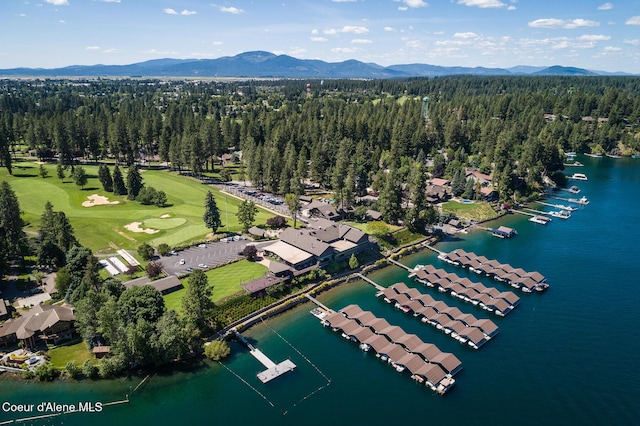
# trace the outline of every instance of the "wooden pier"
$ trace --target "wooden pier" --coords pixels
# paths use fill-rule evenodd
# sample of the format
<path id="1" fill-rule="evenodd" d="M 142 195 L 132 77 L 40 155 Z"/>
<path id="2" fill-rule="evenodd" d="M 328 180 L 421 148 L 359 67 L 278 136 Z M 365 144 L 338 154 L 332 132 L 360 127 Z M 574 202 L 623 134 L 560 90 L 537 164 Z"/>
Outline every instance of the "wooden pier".
<path id="1" fill-rule="evenodd" d="M 385 289 L 385 287 L 383 287 L 376 283 L 372 280 L 359 273 L 356 273 L 356 276 L 360 277 L 363 280 L 374 286 L 377 290 L 381 291 Z"/>
<path id="2" fill-rule="evenodd" d="M 330 308 L 325 305 L 310 295 L 309 294 L 305 294 L 305 297 L 315 304 L 319 307 L 326 311 L 328 313 L 334 313 L 334 311 Z"/>
<path id="3" fill-rule="evenodd" d="M 445 255 L 446 253 L 437 249 L 431 245 L 425 244 L 424 246 L 428 249 L 429 249 L 435 252 L 439 255 Z"/>
<path id="4" fill-rule="evenodd" d="M 515 209 L 512 209 L 511 212 L 516 213 L 517 213 L 530 216 L 533 217 L 538 215 L 531 213 Z"/>
<path id="5" fill-rule="evenodd" d="M 396 265 L 409 271 L 411 271 L 411 268 L 391 258 L 387 258 L 388 261 Z"/>

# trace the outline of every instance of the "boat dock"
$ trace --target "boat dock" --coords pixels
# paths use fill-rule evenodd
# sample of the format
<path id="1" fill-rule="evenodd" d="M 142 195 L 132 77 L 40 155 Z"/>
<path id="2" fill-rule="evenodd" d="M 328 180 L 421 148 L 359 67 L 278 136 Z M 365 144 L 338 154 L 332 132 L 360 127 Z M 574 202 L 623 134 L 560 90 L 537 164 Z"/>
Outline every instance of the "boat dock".
<path id="1" fill-rule="evenodd" d="M 365 276 L 359 273 L 354 274 L 363 280 L 374 286 L 377 290 L 381 291 L 385 289 L 385 287 L 381 286 Z"/>
<path id="2" fill-rule="evenodd" d="M 266 383 L 290 371 L 292 371 L 297 367 L 294 363 L 288 359 L 277 364 L 274 362 L 258 349 L 253 346 L 245 337 L 235 330 L 232 331 L 238 340 L 248 347 L 250 354 L 260 362 L 267 369 L 257 374 L 258 379 L 263 383 Z"/>
<path id="3" fill-rule="evenodd" d="M 315 298 L 308 294 L 305 294 L 305 297 L 328 313 L 332 313 L 334 312 L 333 310 L 322 303 Z"/>
<path id="4" fill-rule="evenodd" d="M 366 352 L 373 349 L 377 357 L 389 364 L 401 374 L 406 369 L 412 374 L 412 378 L 419 383 L 424 384 L 439 394 L 445 394 L 456 382 L 453 376 L 462 370 L 462 363 L 455 355 L 440 351 L 435 345 L 423 342 L 417 335 L 406 333 L 402 328 L 389 324 L 385 319 L 376 317 L 371 311 L 364 311 L 357 305 L 350 305 L 322 319 L 322 324 L 330 327 L 335 332 L 340 332 L 345 339 L 358 343 L 361 349 Z"/>
<path id="5" fill-rule="evenodd" d="M 537 215 L 536 214 L 524 211 L 517 209 L 511 209 L 510 211 L 514 213 L 516 213 L 533 217 Z"/>
<path id="6" fill-rule="evenodd" d="M 384 301 L 407 313 L 411 313 L 415 317 L 420 317 L 421 321 L 434 327 L 463 344 L 467 344 L 477 350 L 498 333 L 498 326 L 489 319 L 478 319 L 472 315 L 461 312 L 458 308 L 447 306 L 443 301 L 438 301 L 414 288 L 410 288 L 404 283 L 400 282 L 392 285 L 376 296 L 384 296 Z"/>
<path id="7" fill-rule="evenodd" d="M 473 282 L 467 278 L 462 278 L 453 273 L 449 273 L 442 269 L 437 269 L 431 265 L 427 265 L 415 271 L 413 278 L 426 286 L 436 288 L 441 292 L 448 293 L 457 298 L 500 316 L 504 316 L 510 312 L 519 304 L 520 300 L 514 293 L 509 291 L 503 292 L 491 287 L 487 287 L 480 283 Z"/>
<path id="8" fill-rule="evenodd" d="M 472 252 L 467 252 L 462 249 L 457 249 L 445 255 L 439 256 L 440 259 L 448 263 L 468 269 L 478 274 L 483 274 L 496 280 L 497 281 L 504 282 L 527 293 L 534 291 L 542 292 L 548 288 L 545 277 L 537 271 L 532 272 L 528 272 L 520 268 L 515 268 L 508 264 L 503 264 L 495 260 L 490 260 L 483 256 L 479 256 Z"/>

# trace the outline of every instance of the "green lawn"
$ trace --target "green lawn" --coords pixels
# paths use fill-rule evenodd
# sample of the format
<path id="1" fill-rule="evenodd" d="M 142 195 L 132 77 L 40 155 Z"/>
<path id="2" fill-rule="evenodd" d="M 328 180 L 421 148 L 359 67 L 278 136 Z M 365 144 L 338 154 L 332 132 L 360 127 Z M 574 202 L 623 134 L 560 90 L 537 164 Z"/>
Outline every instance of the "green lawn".
<path id="1" fill-rule="evenodd" d="M 15 164 L 13 175 L 9 175 L 4 168 L 0 170 L 0 180 L 8 180 L 17 196 L 28 231 L 37 231 L 45 203 L 50 200 L 55 210 L 64 211 L 71 223 L 80 242 L 97 253 L 111 253 L 120 248 L 135 249 L 143 242 L 156 246 L 163 242 L 173 246 L 203 239 L 211 231 L 203 224 L 204 202 L 206 191 L 211 190 L 221 211 L 223 226 L 220 231 L 241 232 L 236 213 L 241 200 L 223 194 L 217 188 L 204 185 L 197 180 L 179 175 L 175 172 L 146 170 L 141 171 L 144 184 L 166 192 L 169 206 L 162 208 L 147 206 L 103 191 L 97 177 L 97 166 L 83 166 L 89 178 L 85 189 L 80 189 L 68 177 L 62 182 L 56 176 L 56 164 L 45 165 L 50 175 L 44 179 L 38 175 L 39 164 L 25 162 Z M 109 201 L 118 201 L 120 204 L 83 207 L 82 203 L 92 194 L 108 197 Z M 126 229 L 125 225 L 141 221 L 142 227 L 159 231 L 155 233 L 132 232 Z M 256 225 L 264 222 L 274 214 L 260 209 L 256 219 Z M 121 169 L 126 179 L 126 169 Z"/>
<path id="2" fill-rule="evenodd" d="M 92 360 L 95 363 L 97 363 L 95 356 L 89 351 L 86 342 L 82 341 L 73 345 L 62 346 L 49 350 L 48 354 L 50 358 L 50 362 L 58 369 L 64 369 L 68 361 L 74 360 L 79 367 L 88 359 Z"/>
<path id="3" fill-rule="evenodd" d="M 450 201 L 443 204 L 442 208 L 443 212 L 454 213 L 457 217 L 472 220 L 481 221 L 491 219 L 497 217 L 498 215 L 487 202 L 461 203 L 456 201 Z"/>
<path id="4" fill-rule="evenodd" d="M 214 286 L 212 300 L 215 302 L 242 290 L 241 284 L 245 283 L 264 276 L 268 270 L 264 265 L 246 260 L 242 260 L 237 262 L 207 271 L 206 274 L 210 284 Z M 188 278 L 181 280 L 184 288 L 164 296 L 165 304 L 167 308 L 180 312 L 182 308 L 182 299 L 186 293 L 188 285 Z"/>

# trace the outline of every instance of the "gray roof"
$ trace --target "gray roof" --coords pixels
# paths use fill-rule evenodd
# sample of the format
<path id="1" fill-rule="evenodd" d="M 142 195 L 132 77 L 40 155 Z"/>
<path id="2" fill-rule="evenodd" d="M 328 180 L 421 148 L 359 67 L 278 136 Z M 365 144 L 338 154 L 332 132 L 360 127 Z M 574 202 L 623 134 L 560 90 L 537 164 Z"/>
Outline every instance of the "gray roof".
<path id="1" fill-rule="evenodd" d="M 333 248 L 325 242 L 319 240 L 306 231 L 292 228 L 286 228 L 280 235 L 280 240 L 309 253 L 310 253 L 318 257 L 323 257 L 333 252 Z"/>
<path id="2" fill-rule="evenodd" d="M 15 333 L 18 339 L 26 339 L 35 335 L 53 326 L 59 322 L 66 322 L 75 320 L 73 309 L 65 306 L 39 304 L 29 310 L 20 318 L 7 320 L 0 328 L 0 337 L 5 337 Z"/>

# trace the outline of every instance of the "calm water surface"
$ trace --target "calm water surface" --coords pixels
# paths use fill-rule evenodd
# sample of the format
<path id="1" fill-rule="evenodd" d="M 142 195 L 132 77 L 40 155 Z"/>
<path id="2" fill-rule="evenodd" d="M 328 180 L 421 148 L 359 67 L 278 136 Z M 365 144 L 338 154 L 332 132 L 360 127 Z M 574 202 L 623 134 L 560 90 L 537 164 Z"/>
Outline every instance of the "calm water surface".
<path id="1" fill-rule="evenodd" d="M 640 160 L 579 158 L 586 166 L 575 171 L 584 172 L 590 180 L 578 184 L 591 203 L 575 212 L 569 220 L 555 219 L 546 226 L 529 223 L 526 216 L 512 215 L 498 222 L 518 229 L 518 237 L 502 241 L 480 230 L 439 244 L 438 248 L 446 252 L 459 247 L 524 269 L 544 273 L 552 287 L 545 294 L 519 294 L 522 303 L 504 319 L 409 280 L 404 269 L 389 267 L 370 276 L 384 286 L 402 281 L 478 317 L 492 319 L 501 329 L 497 337 L 475 352 L 374 297 L 375 291 L 368 283 L 354 283 L 321 295 L 319 300 L 336 310 L 354 302 L 461 359 L 465 370 L 458 374 L 455 388 L 443 398 L 413 382 L 407 373 L 400 374 L 321 325 L 309 312 L 312 307 L 309 303 L 249 330 L 244 334 L 276 362 L 289 358 L 299 366 L 296 371 L 265 385 L 254 376 L 263 368 L 241 345 L 233 344 L 234 356 L 223 365 L 207 364 L 192 371 L 155 376 L 133 395 L 129 404 L 104 407 L 100 413 L 74 414 L 23 423 L 80 425 L 143 424 L 169 425 L 191 423 L 283 425 L 330 425 L 357 424 L 386 425 L 392 423 L 466 425 L 553 425 L 557 424 L 640 425 L 640 338 L 638 315 L 640 300 L 639 262 Z M 60 381 L 52 384 L 28 383 L 0 380 L 0 400 L 16 403 L 52 402 L 74 404 L 81 402 L 109 402 L 123 399 L 141 379 L 106 382 Z M 440 262 L 430 251 L 402 259 L 409 266 L 429 263 L 505 291 L 510 287 Z M 0 411 L 0 421 L 25 416 Z"/>

